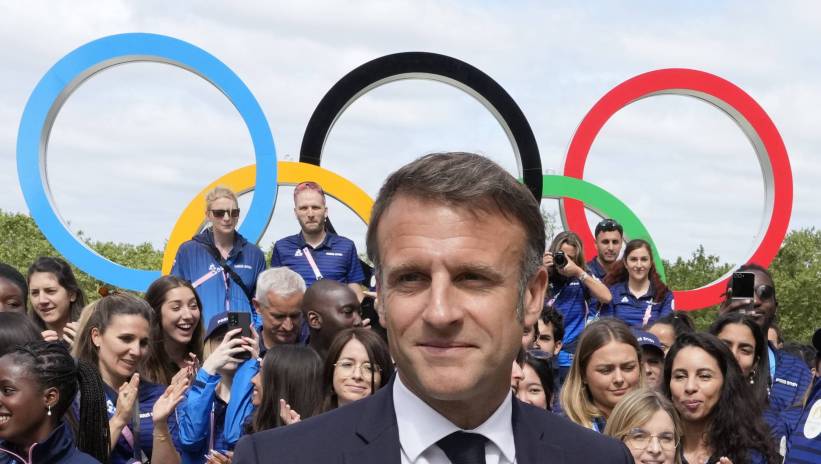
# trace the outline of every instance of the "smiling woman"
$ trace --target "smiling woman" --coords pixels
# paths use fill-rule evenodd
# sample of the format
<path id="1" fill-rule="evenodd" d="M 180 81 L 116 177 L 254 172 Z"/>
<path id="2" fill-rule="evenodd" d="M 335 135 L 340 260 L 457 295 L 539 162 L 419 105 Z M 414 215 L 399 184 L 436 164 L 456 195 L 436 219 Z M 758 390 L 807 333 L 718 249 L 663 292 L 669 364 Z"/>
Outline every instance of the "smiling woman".
<path id="1" fill-rule="evenodd" d="M 183 392 L 176 391 L 174 397 L 170 397 L 172 388 L 141 380 L 138 371 L 147 354 L 149 347 L 149 329 L 153 310 L 144 300 L 129 294 L 115 293 L 98 300 L 85 324 L 81 327 L 74 353 L 76 357 L 97 367 L 105 384 L 105 394 L 108 413 L 111 445 L 111 463 L 120 464 L 141 456 L 154 457 L 157 462 L 174 462 L 157 458 L 161 455 L 179 458 L 173 444 L 178 442 L 175 415 L 171 414 Z"/>
<path id="2" fill-rule="evenodd" d="M 74 342 L 75 328 L 72 323 L 78 320 L 85 304 L 85 296 L 77 281 L 71 268 L 65 261 L 59 258 L 47 257 L 40 257 L 28 268 L 27 279 L 31 308 L 30 313 L 34 321 L 40 326 L 42 331 L 53 331 L 53 340 L 64 340 L 70 344 Z"/>

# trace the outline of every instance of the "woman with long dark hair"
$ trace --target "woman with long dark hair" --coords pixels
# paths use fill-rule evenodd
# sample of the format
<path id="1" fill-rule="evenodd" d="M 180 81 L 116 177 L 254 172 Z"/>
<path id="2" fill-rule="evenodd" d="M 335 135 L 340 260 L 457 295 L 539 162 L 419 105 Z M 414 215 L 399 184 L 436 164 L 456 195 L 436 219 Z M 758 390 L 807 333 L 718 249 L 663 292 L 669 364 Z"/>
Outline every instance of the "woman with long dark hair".
<path id="1" fill-rule="evenodd" d="M 752 318 L 737 312 L 723 314 L 709 327 L 709 333 L 714 335 L 727 345 L 737 362 L 747 383 L 750 387 L 757 406 L 762 410 L 768 405 L 769 373 L 767 346 L 767 342 L 761 329 Z"/>
<path id="2" fill-rule="evenodd" d="M 609 288 L 612 295 L 612 301 L 601 311 L 601 315 L 619 318 L 626 322 L 629 326 L 639 329 L 672 312 L 674 308 L 673 294 L 661 280 L 655 267 L 652 250 L 648 242 L 640 239 L 634 239 L 627 243 L 621 262 L 615 264 L 613 269 L 605 278 L 604 282 Z"/>
<path id="3" fill-rule="evenodd" d="M 330 345 L 323 372 L 324 398 L 323 410 L 328 411 L 371 395 L 388 383 L 394 370 L 387 345 L 381 337 L 368 328 L 350 328 L 339 332 Z"/>
<path id="4" fill-rule="evenodd" d="M 63 344 L 38 341 L 21 345 L 0 358 L 0 385 L 3 393 L 0 397 L 0 440 L 0 450 L 21 462 L 59 464 L 72 464 L 107 463 L 109 454 L 108 443 L 108 426 L 102 382 L 95 368 L 83 361 L 76 362 Z M 79 423 L 73 432 L 64 419 L 75 398 L 79 397 Z"/>
<path id="5" fill-rule="evenodd" d="M 550 410 L 553 399 L 553 370 L 549 358 L 550 354 L 536 350 L 532 350 L 524 353 L 523 360 L 521 364 L 522 374 L 522 379 L 518 382 L 515 394 L 519 400 L 543 409 Z"/>
<path id="6" fill-rule="evenodd" d="M 88 318 L 80 329 L 74 351 L 75 357 L 97 367 L 104 382 L 105 400 L 109 417 L 111 454 L 110 463 L 123 464 L 133 459 L 149 458 L 154 462 L 170 463 L 179 462 L 179 455 L 174 447 L 178 440 L 174 409 L 183 396 L 189 380 L 188 375 L 178 375 L 169 387 L 148 382 L 140 378 L 139 371 L 149 348 L 149 329 L 153 310 L 143 299 L 124 293 L 112 293 L 97 301 L 91 308 Z"/>
<path id="7" fill-rule="evenodd" d="M 688 463 L 714 463 L 723 458 L 729 459 L 734 463 L 781 463 L 781 458 L 777 452 L 758 408 L 750 406 L 750 399 L 745 379 L 733 355 L 723 342 L 713 335 L 702 333 L 689 333 L 680 336 L 670 350 L 665 361 L 663 391 L 681 415 L 684 426 L 683 449 L 684 457 Z"/>
<path id="8" fill-rule="evenodd" d="M 150 285 L 144 297 L 154 311 L 154 317 L 150 330 L 150 337 L 152 346 L 145 364 L 144 372 L 147 380 L 155 383 L 168 385 L 180 369 L 185 369 L 203 358 L 203 329 L 200 300 L 191 283 L 173 275 L 159 277 Z"/>
<path id="9" fill-rule="evenodd" d="M 298 345 L 278 345 L 267 351 L 263 359 L 261 369 L 253 379 L 253 403 L 256 408 L 248 433 L 253 433 L 290 424 L 317 414 L 321 411 L 322 401 L 322 392 L 321 375 L 322 363 L 317 353 L 309 347 Z"/>
<path id="10" fill-rule="evenodd" d="M 76 337 L 77 326 L 76 322 L 79 318 L 86 301 L 85 295 L 79 285 L 70 266 L 63 259 L 51 257 L 40 257 L 29 267 L 27 275 L 28 295 L 31 306 L 29 314 L 42 331 L 45 339 L 51 341 L 64 340 L 71 347 Z"/>

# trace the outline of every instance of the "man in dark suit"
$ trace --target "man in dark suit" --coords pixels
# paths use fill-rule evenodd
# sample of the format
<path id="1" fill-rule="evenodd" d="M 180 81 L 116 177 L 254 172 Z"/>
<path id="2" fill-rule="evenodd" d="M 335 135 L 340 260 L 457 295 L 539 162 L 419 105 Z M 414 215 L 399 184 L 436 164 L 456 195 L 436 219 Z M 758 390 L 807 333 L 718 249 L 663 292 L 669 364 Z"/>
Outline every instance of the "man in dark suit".
<path id="1" fill-rule="evenodd" d="M 541 262 L 546 236 L 538 204 L 528 190 L 498 165 L 481 156 L 459 152 L 427 155 L 394 172 L 382 187 L 374 205 L 367 237 L 369 257 L 376 264 L 381 323 L 387 329 L 391 354 L 399 371 L 390 384 L 373 396 L 297 424 L 255 434 L 240 441 L 234 454 L 234 464 L 268 463 L 505 464 L 554 463 L 628 463 L 633 461 L 624 445 L 547 412 L 519 402 L 510 392 L 511 366 L 521 346 L 523 327 L 533 325 L 540 315 L 548 278 Z"/>

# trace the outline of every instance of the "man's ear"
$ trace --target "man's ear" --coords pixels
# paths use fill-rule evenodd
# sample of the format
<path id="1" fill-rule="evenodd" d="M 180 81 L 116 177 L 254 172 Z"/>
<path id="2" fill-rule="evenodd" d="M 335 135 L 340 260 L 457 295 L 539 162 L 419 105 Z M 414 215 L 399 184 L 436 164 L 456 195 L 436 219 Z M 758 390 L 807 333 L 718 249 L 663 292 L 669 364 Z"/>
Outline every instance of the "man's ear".
<path id="1" fill-rule="evenodd" d="M 312 310 L 308 310 L 306 316 L 309 327 L 315 330 L 320 330 L 322 326 L 322 319 L 321 315 L 317 312 Z"/>
<path id="2" fill-rule="evenodd" d="M 260 305 L 259 301 L 255 298 L 253 298 L 252 301 L 252 305 L 254 308 L 257 314 L 261 313 L 260 312 Z"/>
<path id="3" fill-rule="evenodd" d="M 375 288 L 377 296 L 374 301 L 374 306 L 378 316 L 380 326 L 387 328 L 386 315 L 383 304 L 383 298 L 379 295 L 381 295 L 381 280 L 379 275 L 377 274 L 376 282 Z"/>
<path id="4" fill-rule="evenodd" d="M 523 320 L 523 327 L 529 327 L 535 325 L 540 317 L 544 305 L 544 301 L 548 278 L 547 273 L 544 267 L 540 266 L 528 282 L 524 292 L 522 304 L 524 309 Z"/>
<path id="5" fill-rule="evenodd" d="M 556 341 L 554 345 L 554 350 L 553 355 L 556 356 L 558 355 L 561 350 L 563 346 L 563 344 L 561 340 L 557 341 Z"/>

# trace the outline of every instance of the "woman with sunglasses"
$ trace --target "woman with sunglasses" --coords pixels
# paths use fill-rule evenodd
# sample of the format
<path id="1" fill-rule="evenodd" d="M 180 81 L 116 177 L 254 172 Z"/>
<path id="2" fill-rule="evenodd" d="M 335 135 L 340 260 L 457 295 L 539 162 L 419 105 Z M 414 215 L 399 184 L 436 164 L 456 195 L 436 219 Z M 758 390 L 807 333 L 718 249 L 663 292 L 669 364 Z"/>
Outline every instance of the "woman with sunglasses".
<path id="1" fill-rule="evenodd" d="M 634 239 L 627 243 L 621 262 L 617 263 L 613 271 L 607 275 L 604 282 L 609 288 L 612 295 L 612 301 L 602 309 L 601 316 L 615 317 L 624 321 L 633 328 L 639 329 L 672 312 L 674 307 L 673 294 L 661 280 L 655 268 L 652 250 L 648 242 L 640 239 Z"/>
<path id="2" fill-rule="evenodd" d="M 682 445 L 685 462 L 692 464 L 725 462 L 742 463 L 780 463 L 781 459 L 758 408 L 750 406 L 749 390 L 744 377 L 733 355 L 724 343 L 713 335 L 702 333 L 681 334 L 670 350 L 665 361 L 663 391 L 681 415 L 684 427 Z"/>
<path id="3" fill-rule="evenodd" d="M 605 428 L 604 434 L 617 438 L 625 443 L 637 464 L 681 464 L 681 451 L 679 447 L 683 431 L 680 416 L 669 400 L 658 392 L 647 388 L 643 388 L 631 392 L 615 407 Z"/>
<path id="4" fill-rule="evenodd" d="M 213 317 L 226 311 L 249 312 L 253 314 L 255 325 L 261 328 L 261 320 L 254 310 L 252 304 L 258 275 L 265 269 L 265 259 L 262 251 L 236 231 L 240 213 L 236 193 L 224 187 L 216 187 L 207 194 L 205 208 L 206 220 L 210 226 L 179 247 L 171 273 L 192 283 L 201 301 L 202 319 L 209 322 Z"/>
<path id="5" fill-rule="evenodd" d="M 369 328 L 350 328 L 339 332 L 330 345 L 323 373 L 325 396 L 323 411 L 327 411 L 353 402 L 373 394 L 388 383 L 393 373 L 393 366 L 386 342 Z"/>

